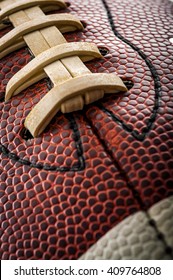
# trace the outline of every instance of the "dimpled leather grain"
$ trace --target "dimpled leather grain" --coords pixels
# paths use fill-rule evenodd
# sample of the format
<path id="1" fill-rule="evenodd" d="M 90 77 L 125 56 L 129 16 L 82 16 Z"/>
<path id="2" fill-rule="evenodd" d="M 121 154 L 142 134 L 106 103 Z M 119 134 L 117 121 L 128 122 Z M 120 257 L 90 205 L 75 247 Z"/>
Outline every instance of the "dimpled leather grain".
<path id="1" fill-rule="evenodd" d="M 149 219 L 144 212 L 139 212 L 135 214 L 128 217 L 112 229 L 95 244 L 82 256 L 81 255 L 80 259 L 91 260 L 95 259 L 104 260 L 116 260 L 125 259 L 123 260 L 132 259 L 146 260 L 161 259 L 170 259 L 170 255 L 165 253 L 165 249 L 162 241 L 158 239 L 157 234 L 154 229 L 149 223 Z"/>
<path id="2" fill-rule="evenodd" d="M 0 75 L 1 79 L 0 90 L 0 123 L 1 133 L 0 146 L 1 156 L 0 174 L 1 186 L 0 190 L 1 200 L 0 210 L 1 216 L 1 259 L 77 259 L 110 230 L 126 218 L 141 210 L 145 211 L 154 204 L 173 194 L 173 144 L 172 139 L 173 135 L 172 88 L 173 68 L 172 60 L 173 46 L 168 39 L 173 35 L 171 30 L 173 5 L 170 1 L 124 0 L 107 1 L 97 0 L 72 0 L 69 9 L 60 12 L 68 12 L 75 15 L 86 23 L 85 31 L 66 34 L 66 39 L 70 42 L 80 41 L 93 42 L 104 49 L 109 50 L 104 59 L 85 64 L 93 72 L 114 72 L 133 85 L 127 92 L 108 96 L 98 102 L 85 107 L 83 111 L 64 115 L 59 112 L 39 138 L 24 140 L 23 125 L 25 118 L 32 108 L 48 91 L 50 87 L 50 81 L 46 78 L 4 103 L 3 98 L 6 85 L 12 76 L 32 59 L 32 55 L 27 47 L 9 55 L 0 61 Z M 10 30 L 10 26 L 1 32 L 1 36 Z M 166 250 L 168 244 L 162 239 L 162 244 Z M 159 230 L 155 224 L 155 232 Z"/>

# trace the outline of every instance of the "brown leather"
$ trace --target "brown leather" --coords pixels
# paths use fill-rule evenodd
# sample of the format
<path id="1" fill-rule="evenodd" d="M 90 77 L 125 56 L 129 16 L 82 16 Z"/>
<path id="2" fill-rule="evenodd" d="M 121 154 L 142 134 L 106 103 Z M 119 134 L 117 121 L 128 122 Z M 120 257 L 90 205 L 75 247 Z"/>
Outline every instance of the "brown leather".
<path id="1" fill-rule="evenodd" d="M 102 236 L 114 226 L 131 214 L 141 210 L 146 210 L 157 202 L 173 194 L 173 150 L 172 139 L 173 135 L 172 88 L 172 60 L 173 46 L 168 39 L 173 36 L 171 29 L 173 5 L 171 1 L 123 0 L 119 1 L 105 0 L 88 0 L 86 6 L 82 0 L 72 0 L 69 8 L 62 12 L 70 12 L 86 22 L 87 26 L 83 32 L 70 33 L 65 36 L 68 42 L 81 41 L 91 42 L 110 50 L 103 60 L 87 63 L 87 67 L 93 72 L 114 72 L 125 80 L 133 83 L 133 87 L 126 93 L 122 93 L 118 96 L 109 96 L 95 104 L 86 106 L 84 111 L 65 115 L 58 113 L 41 137 L 33 139 L 23 130 L 23 124 L 26 117 L 35 104 L 48 92 L 50 85 L 49 81 L 45 79 L 19 94 L 6 103 L 3 102 L 5 87 L 10 78 L 19 70 L 30 61 L 32 57 L 28 49 L 24 48 L 0 60 L 1 94 L 1 147 L 1 204 L 0 208 L 1 216 L 1 259 L 77 259 Z M 1 36 L 11 29 L 1 30 Z M 172 252 L 164 242 L 165 250 Z M 158 226 L 153 225 L 156 232 Z"/>

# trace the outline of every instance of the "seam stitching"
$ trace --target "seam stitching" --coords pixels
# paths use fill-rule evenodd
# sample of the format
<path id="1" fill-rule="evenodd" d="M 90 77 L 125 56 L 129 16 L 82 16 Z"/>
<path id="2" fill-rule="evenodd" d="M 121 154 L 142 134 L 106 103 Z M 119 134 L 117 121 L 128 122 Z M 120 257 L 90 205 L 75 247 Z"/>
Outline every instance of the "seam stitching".
<path id="1" fill-rule="evenodd" d="M 147 210 L 146 215 L 149 221 L 149 225 L 155 230 L 157 237 L 158 240 L 161 241 L 165 248 L 165 253 L 166 253 L 172 257 L 173 257 L 173 252 L 172 248 L 168 245 L 166 239 L 165 241 L 165 237 L 163 233 L 159 230 L 155 220 L 151 217 L 148 211 Z"/>
<path id="2" fill-rule="evenodd" d="M 93 126 L 92 121 L 86 116 L 84 117 L 94 132 L 97 137 L 97 138 L 100 142 L 105 151 L 109 156 L 111 158 L 112 162 L 119 172 L 122 178 L 123 179 L 124 179 L 128 187 L 131 191 L 133 195 L 134 198 L 140 207 L 140 209 L 146 211 L 147 209 L 147 207 L 141 198 L 139 193 L 138 190 L 136 190 L 134 186 L 130 181 L 126 173 L 122 168 L 119 163 L 114 157 L 112 152 L 106 145 L 104 141 L 100 136 L 98 133 L 97 129 Z"/>

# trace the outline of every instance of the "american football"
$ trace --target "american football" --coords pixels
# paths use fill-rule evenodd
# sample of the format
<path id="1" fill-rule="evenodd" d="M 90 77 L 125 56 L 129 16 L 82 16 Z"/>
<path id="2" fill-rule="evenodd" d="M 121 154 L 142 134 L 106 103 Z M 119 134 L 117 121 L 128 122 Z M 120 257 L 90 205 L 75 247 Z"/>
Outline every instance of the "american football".
<path id="1" fill-rule="evenodd" d="M 124 259 L 147 260 L 173 260 L 173 28 L 173 0 L 69 0 L 5 0 L 0 2 L 0 224 L 0 260 L 120 260 Z"/>

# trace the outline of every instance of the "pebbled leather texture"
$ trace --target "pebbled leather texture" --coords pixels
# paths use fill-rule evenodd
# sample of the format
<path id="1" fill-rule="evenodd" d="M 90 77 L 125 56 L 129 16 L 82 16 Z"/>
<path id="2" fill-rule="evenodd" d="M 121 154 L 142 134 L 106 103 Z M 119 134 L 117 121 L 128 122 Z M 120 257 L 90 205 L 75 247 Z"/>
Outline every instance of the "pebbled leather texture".
<path id="1" fill-rule="evenodd" d="M 148 212 L 139 212 L 128 217 L 112 229 L 106 234 L 83 255 L 79 259 L 88 260 L 99 259 L 106 260 L 110 259 L 116 260 L 125 259 L 123 260 L 132 259 L 130 260 L 136 259 L 140 260 L 142 259 L 146 260 L 161 259 L 172 259 L 173 255 L 171 256 L 169 252 L 165 253 L 165 247 L 163 243 L 164 239 L 169 246 L 173 245 L 172 231 L 172 227 L 173 221 L 172 222 L 173 210 L 172 204 L 173 196 L 165 199 L 151 207 Z"/>
<path id="2" fill-rule="evenodd" d="M 85 107 L 84 111 L 65 115 L 58 113 L 51 123 L 40 137 L 33 139 L 23 139 L 23 121 L 31 109 L 49 89 L 50 83 L 47 79 L 43 80 L 14 97 L 7 103 L 3 102 L 4 91 L 7 83 L 14 74 L 31 60 L 32 56 L 27 48 L 11 54 L 0 61 L 0 75 L 1 79 L 0 90 L 1 97 L 0 108 L 0 126 L 1 130 L 0 149 L 1 153 L 0 178 L 1 186 L 0 190 L 1 200 L 0 210 L 1 216 L 1 259 L 77 259 L 112 228 L 129 216 L 141 210 L 146 211 L 154 204 L 173 194 L 173 134 L 172 89 L 173 67 L 172 61 L 173 45 L 169 40 L 173 35 L 171 28 L 173 21 L 172 17 L 173 3 L 169 1 L 123 0 L 119 1 L 103 0 L 72 1 L 69 9 L 60 12 L 68 12 L 77 16 L 88 24 L 83 32 L 68 33 L 65 38 L 70 42 L 79 41 L 93 42 L 110 51 L 103 60 L 99 60 L 86 64 L 92 72 L 115 72 L 125 80 L 133 83 L 133 87 L 126 93 L 122 93 L 109 96 L 98 102 Z M 171 253 L 172 244 L 166 244 L 166 239 L 163 244 L 166 251 L 168 245 Z M 10 27 L 1 32 L 1 36 L 10 30 Z"/>

